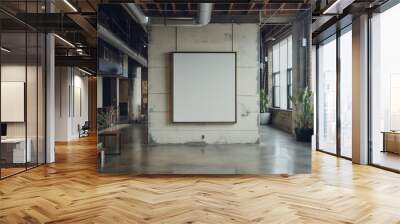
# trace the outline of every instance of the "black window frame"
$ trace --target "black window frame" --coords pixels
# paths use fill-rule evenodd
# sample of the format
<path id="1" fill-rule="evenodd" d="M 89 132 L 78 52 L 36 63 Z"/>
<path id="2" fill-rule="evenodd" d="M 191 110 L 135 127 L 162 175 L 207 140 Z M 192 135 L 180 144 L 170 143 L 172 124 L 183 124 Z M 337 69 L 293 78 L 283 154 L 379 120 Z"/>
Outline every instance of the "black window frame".
<path id="1" fill-rule="evenodd" d="M 288 68 L 287 71 L 287 103 L 287 108 L 288 110 L 292 110 L 293 109 L 293 105 L 291 99 L 290 99 L 293 95 L 293 72 L 292 68 Z"/>

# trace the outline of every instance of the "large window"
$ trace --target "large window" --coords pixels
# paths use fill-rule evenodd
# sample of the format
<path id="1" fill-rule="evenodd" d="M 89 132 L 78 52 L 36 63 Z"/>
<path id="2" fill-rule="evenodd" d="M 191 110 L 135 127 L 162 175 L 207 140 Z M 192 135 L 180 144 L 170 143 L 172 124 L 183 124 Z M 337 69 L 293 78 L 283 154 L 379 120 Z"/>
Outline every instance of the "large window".
<path id="1" fill-rule="evenodd" d="M 272 92 L 273 96 L 273 107 L 277 107 L 284 109 L 292 109 L 291 103 L 288 97 L 292 96 L 292 35 L 286 38 L 273 45 L 273 54 L 272 52 L 273 60 L 273 69 L 272 78 L 273 88 Z"/>
<path id="2" fill-rule="evenodd" d="M 336 44 L 336 36 L 333 36 L 319 45 L 318 52 L 318 90 L 318 148 L 324 151 L 336 154 L 337 146 L 337 128 L 336 130 L 337 125 L 336 120 L 337 120 L 336 105 L 337 87 Z"/>
<path id="3" fill-rule="evenodd" d="M 371 92 L 370 99 L 370 122 L 370 132 L 372 144 L 372 152 L 370 155 L 373 164 L 397 170 L 400 170 L 400 102 L 399 98 L 400 94 L 400 68 L 399 63 L 400 41 L 400 33 L 397 27 L 400 20 L 400 4 L 399 4 L 379 14 L 375 14 L 371 20 L 372 47 L 371 52 L 372 61 L 371 64 L 372 69 L 370 81 Z"/>
<path id="4" fill-rule="evenodd" d="M 352 157 L 352 37 L 351 26 L 350 26 L 343 30 L 339 40 L 340 40 L 340 151 L 342 156 L 350 158 Z"/>
<path id="5" fill-rule="evenodd" d="M 348 158 L 352 158 L 352 26 L 350 24 L 335 34 L 323 41 L 318 46 L 318 58 L 317 62 L 318 72 L 317 94 L 318 98 L 318 121 L 318 132 L 317 137 L 318 149 L 327 152 L 343 157 Z"/>

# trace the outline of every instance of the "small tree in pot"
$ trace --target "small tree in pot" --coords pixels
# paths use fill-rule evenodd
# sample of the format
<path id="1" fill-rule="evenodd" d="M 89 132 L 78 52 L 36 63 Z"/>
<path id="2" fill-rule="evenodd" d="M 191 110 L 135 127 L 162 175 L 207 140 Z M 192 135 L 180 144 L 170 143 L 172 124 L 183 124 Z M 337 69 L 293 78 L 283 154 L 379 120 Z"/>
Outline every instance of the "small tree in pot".
<path id="1" fill-rule="evenodd" d="M 313 112 L 312 93 L 307 87 L 296 96 L 290 98 L 294 106 L 295 112 L 295 125 L 296 125 L 295 129 L 296 139 L 297 141 L 310 142 L 313 134 Z"/>
<path id="2" fill-rule="evenodd" d="M 268 109 L 269 103 L 269 97 L 267 91 L 264 89 L 263 88 L 260 92 L 260 124 L 262 125 L 266 125 L 270 123 L 271 118 L 271 114 Z"/>

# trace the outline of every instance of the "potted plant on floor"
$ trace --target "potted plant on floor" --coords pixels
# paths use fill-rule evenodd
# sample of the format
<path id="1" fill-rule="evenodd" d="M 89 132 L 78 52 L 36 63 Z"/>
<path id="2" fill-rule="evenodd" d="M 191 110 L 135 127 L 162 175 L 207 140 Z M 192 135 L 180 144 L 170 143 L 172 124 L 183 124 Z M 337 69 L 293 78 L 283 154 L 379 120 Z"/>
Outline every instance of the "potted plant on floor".
<path id="1" fill-rule="evenodd" d="M 310 142 L 313 134 L 313 114 L 312 93 L 307 86 L 305 89 L 296 96 L 289 98 L 292 102 L 294 107 L 295 117 L 295 130 L 296 140 L 304 142 Z"/>
<path id="2" fill-rule="evenodd" d="M 271 114 L 268 109 L 269 103 L 269 98 L 268 94 L 266 90 L 262 89 L 260 92 L 260 124 L 262 125 L 266 125 L 270 123 L 271 118 Z"/>

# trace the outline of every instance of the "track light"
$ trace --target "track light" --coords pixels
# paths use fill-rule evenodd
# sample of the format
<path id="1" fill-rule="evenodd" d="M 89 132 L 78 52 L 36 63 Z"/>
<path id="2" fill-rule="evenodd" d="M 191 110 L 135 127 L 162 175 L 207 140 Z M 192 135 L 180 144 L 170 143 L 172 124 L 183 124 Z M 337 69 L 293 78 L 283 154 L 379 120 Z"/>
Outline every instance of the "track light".
<path id="1" fill-rule="evenodd" d="M 78 67 L 78 70 L 90 76 L 93 75 L 93 74 L 85 70 Z"/>
<path id="2" fill-rule="evenodd" d="M 63 42 L 69 46 L 73 48 L 75 48 L 75 45 L 68 41 L 62 37 L 56 34 L 53 35 Z"/>
<path id="3" fill-rule="evenodd" d="M 9 53 L 12 51 L 4 47 L 1 47 L 1 49 L 0 47 L 1 51 L 8 53 Z"/>
<path id="4" fill-rule="evenodd" d="M 331 4 L 327 9 L 326 8 L 322 14 L 341 14 L 345 8 L 352 4 L 355 0 L 337 0 Z"/>
<path id="5" fill-rule="evenodd" d="M 74 12 L 78 12 L 78 10 L 67 0 L 63 0 L 65 4 L 69 6 L 69 8 L 71 8 Z"/>

